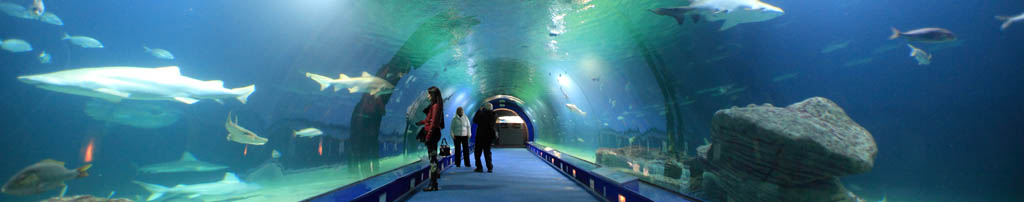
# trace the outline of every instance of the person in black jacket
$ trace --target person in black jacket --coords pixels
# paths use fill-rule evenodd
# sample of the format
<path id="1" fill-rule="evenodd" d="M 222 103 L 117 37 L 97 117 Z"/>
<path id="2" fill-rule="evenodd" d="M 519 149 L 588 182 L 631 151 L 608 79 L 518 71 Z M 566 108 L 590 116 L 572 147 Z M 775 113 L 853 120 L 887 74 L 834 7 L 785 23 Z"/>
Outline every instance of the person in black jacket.
<path id="1" fill-rule="evenodd" d="M 422 190 L 427 191 L 434 191 L 438 190 L 438 185 L 437 181 L 440 176 L 440 168 L 438 160 L 438 144 L 442 135 L 440 130 L 444 128 L 443 99 L 440 91 L 437 87 L 433 87 L 428 88 L 428 92 L 431 104 L 422 111 L 427 115 L 425 119 L 416 123 L 418 125 L 423 125 L 424 136 L 422 140 L 427 148 L 428 155 L 430 160 L 430 184 Z"/>
<path id="2" fill-rule="evenodd" d="M 485 103 L 484 106 L 479 109 L 474 116 L 473 123 L 477 124 L 474 153 L 476 162 L 476 168 L 473 172 L 482 172 L 482 165 L 480 157 L 482 152 L 485 156 L 487 169 L 489 173 L 492 172 L 493 166 L 491 160 L 491 145 L 496 136 L 495 123 L 497 118 L 491 103 Z"/>

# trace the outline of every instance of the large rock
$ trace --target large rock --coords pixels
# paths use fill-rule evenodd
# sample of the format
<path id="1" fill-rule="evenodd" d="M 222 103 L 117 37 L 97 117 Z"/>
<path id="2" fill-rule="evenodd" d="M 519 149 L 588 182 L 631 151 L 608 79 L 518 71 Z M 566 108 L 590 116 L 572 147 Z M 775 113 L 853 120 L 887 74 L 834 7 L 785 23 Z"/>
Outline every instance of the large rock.
<path id="1" fill-rule="evenodd" d="M 720 185 L 724 188 L 730 200 L 741 201 L 856 201 L 856 196 L 845 197 L 849 192 L 838 183 L 838 177 L 866 172 L 872 168 L 877 151 L 876 145 L 870 133 L 847 116 L 839 106 L 826 98 L 814 97 L 784 108 L 775 107 L 768 104 L 760 106 L 752 105 L 741 108 L 736 107 L 717 111 L 712 120 L 712 145 L 706 157 L 714 174 L 718 176 Z"/>

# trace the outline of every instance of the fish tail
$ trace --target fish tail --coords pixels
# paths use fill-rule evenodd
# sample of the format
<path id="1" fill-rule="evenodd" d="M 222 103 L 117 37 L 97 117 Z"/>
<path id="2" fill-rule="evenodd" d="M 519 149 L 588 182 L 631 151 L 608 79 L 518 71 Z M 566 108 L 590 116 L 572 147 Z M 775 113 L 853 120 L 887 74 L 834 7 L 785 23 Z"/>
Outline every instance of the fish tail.
<path id="1" fill-rule="evenodd" d="M 146 52 L 150 52 L 153 50 L 147 47 L 148 46 L 143 46 L 143 47 Z"/>
<path id="2" fill-rule="evenodd" d="M 900 35 L 900 31 L 897 29 L 893 27 L 890 27 L 892 32 L 892 34 L 889 38 L 889 40 L 895 39 L 899 37 Z"/>
<path id="3" fill-rule="evenodd" d="M 63 33 L 63 37 L 62 40 L 66 40 L 71 38 L 71 36 L 67 33 Z"/>
<path id="4" fill-rule="evenodd" d="M 83 166 L 76 169 L 76 170 L 78 173 L 77 177 L 80 178 L 86 177 L 90 175 L 88 173 L 87 171 L 90 167 L 91 169 L 92 164 L 87 164 Z"/>
<path id="5" fill-rule="evenodd" d="M 306 72 L 306 76 L 317 82 L 320 86 L 320 90 L 322 91 L 331 85 L 329 82 L 334 81 L 328 77 L 312 73 Z"/>
<path id="6" fill-rule="evenodd" d="M 243 105 L 247 102 L 247 98 L 256 90 L 254 85 L 250 85 L 248 86 L 231 89 L 234 93 L 239 94 L 239 96 L 235 98 L 240 101 Z"/>
<path id="7" fill-rule="evenodd" d="M 145 183 L 137 181 L 132 181 L 135 183 L 141 186 L 152 194 L 148 196 L 147 201 L 151 201 L 161 197 L 170 188 L 159 185 Z"/>
<path id="8" fill-rule="evenodd" d="M 1007 28 L 1011 25 L 1013 21 L 1011 21 L 1009 16 L 996 16 L 994 17 L 998 20 L 1004 21 L 1004 22 L 1001 26 L 1001 30 L 1005 30 Z"/>

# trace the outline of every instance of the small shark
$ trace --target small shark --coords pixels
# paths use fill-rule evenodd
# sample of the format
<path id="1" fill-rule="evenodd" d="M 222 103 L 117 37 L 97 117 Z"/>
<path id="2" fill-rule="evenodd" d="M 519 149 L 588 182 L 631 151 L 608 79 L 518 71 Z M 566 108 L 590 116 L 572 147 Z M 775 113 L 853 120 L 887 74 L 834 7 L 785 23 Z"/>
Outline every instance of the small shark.
<path id="1" fill-rule="evenodd" d="M 762 2 L 758 0 L 695 0 L 689 6 L 669 8 L 660 8 L 649 10 L 656 14 L 670 16 L 676 19 L 678 24 L 683 24 L 689 16 L 695 23 L 705 19 L 709 21 L 725 21 L 719 31 L 723 31 L 739 24 L 766 21 L 775 18 L 784 14 L 782 9 L 773 5 Z"/>
<path id="2" fill-rule="evenodd" d="M 186 151 L 178 161 L 159 163 L 144 166 L 138 169 L 140 172 L 153 174 L 158 173 L 166 173 L 189 172 L 201 172 L 221 170 L 229 167 L 226 166 L 210 163 L 197 160 L 191 153 Z"/>
<path id="3" fill-rule="evenodd" d="M 919 66 L 928 65 L 932 62 L 930 62 L 932 55 L 928 53 L 923 50 L 916 47 L 912 45 L 908 44 L 907 46 L 911 49 L 910 56 L 914 58 L 918 63 Z"/>
<path id="4" fill-rule="evenodd" d="M 340 74 L 338 79 L 332 79 L 328 77 L 307 72 L 306 76 L 317 82 L 320 86 L 321 91 L 325 90 L 327 87 L 334 86 L 334 91 L 337 92 L 344 88 L 348 89 L 349 93 L 366 92 L 370 93 L 370 95 L 374 96 L 382 94 L 390 94 L 394 88 L 394 85 L 385 80 L 371 75 L 367 72 L 362 72 L 360 77 L 351 78 L 344 74 Z"/>
<path id="5" fill-rule="evenodd" d="M 247 99 L 255 90 L 254 85 L 232 89 L 223 88 L 223 82 L 219 80 L 202 81 L 181 75 L 178 66 L 169 66 L 157 68 L 127 67 L 103 67 L 72 69 L 50 73 L 16 77 L 21 81 L 44 89 L 58 92 L 99 98 L 113 102 L 119 102 L 123 99 L 142 100 L 173 100 L 188 104 L 192 104 L 202 99 L 208 99 L 219 100 L 225 98 L 235 98 L 242 103 L 246 103 Z"/>
<path id="6" fill-rule="evenodd" d="M 566 107 L 571 111 L 579 114 L 583 116 L 586 116 L 587 113 L 583 111 L 575 105 L 573 104 L 566 104 Z"/>
<path id="7" fill-rule="evenodd" d="M 152 193 L 150 194 L 146 201 L 151 201 L 168 194 L 176 194 L 187 195 L 189 199 L 204 196 L 216 196 L 239 195 L 252 192 L 261 188 L 259 185 L 246 183 L 242 181 L 233 173 L 227 172 L 222 180 L 215 182 L 189 185 L 179 184 L 173 187 L 167 187 L 155 184 L 151 184 L 138 181 L 132 181 Z"/>
<path id="8" fill-rule="evenodd" d="M 1001 26 L 1001 30 L 1005 30 L 1007 28 L 1012 24 L 1016 22 L 1024 21 L 1024 13 L 1022 13 L 1015 16 L 996 16 L 994 17 L 998 20 L 1004 21 L 1004 22 Z"/>
<path id="9" fill-rule="evenodd" d="M 238 125 L 237 120 L 237 116 L 233 122 L 231 118 L 231 113 L 229 112 L 225 127 L 229 134 L 227 135 L 226 140 L 232 141 L 244 144 L 257 145 L 264 145 L 268 140 L 267 138 L 261 137 L 257 135 L 253 132 L 249 130 Z"/>

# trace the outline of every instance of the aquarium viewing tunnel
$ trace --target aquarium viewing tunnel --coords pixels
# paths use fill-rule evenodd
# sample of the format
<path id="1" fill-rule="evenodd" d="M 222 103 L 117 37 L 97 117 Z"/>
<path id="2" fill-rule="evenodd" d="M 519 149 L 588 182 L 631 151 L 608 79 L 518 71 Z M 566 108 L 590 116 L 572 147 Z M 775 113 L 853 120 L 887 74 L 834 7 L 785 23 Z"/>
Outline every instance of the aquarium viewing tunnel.
<path id="1" fill-rule="evenodd" d="M 0 134 L 0 176 L 8 177 L 0 191 L 0 201 L 608 201 L 810 202 L 827 201 L 957 201 L 1024 201 L 1019 182 L 1024 178 L 1024 136 L 1021 131 L 1024 49 L 1023 1 L 962 2 L 949 0 L 865 1 L 720 0 L 452 0 L 132 1 L 0 0 L 0 88 L 3 95 Z M 431 159 L 434 140 L 442 154 Z"/>

